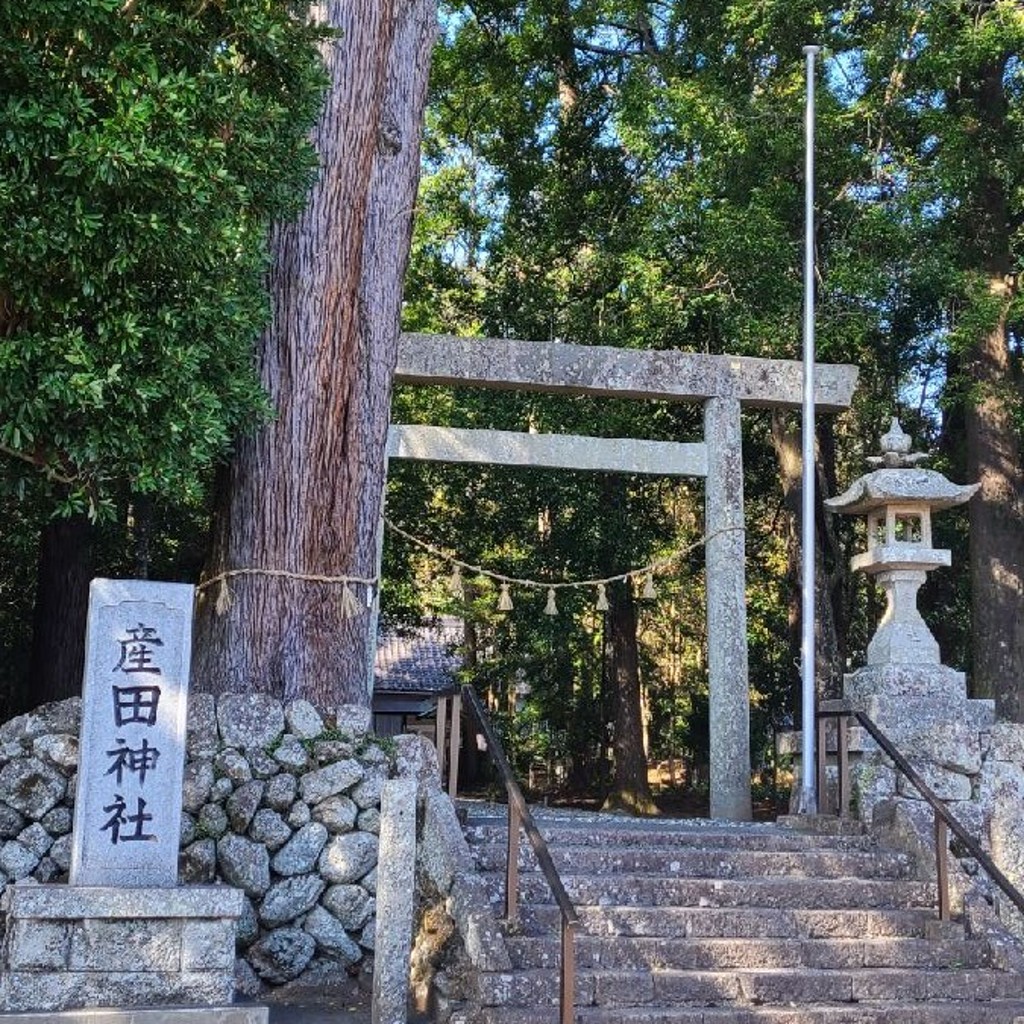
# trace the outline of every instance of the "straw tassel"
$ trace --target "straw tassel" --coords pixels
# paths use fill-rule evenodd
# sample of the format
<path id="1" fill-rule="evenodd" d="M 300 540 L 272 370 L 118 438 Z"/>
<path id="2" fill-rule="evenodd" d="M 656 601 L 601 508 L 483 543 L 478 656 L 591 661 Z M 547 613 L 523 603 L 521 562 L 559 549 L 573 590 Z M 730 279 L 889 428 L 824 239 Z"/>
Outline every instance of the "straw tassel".
<path id="1" fill-rule="evenodd" d="M 232 596 L 229 589 L 226 578 L 222 578 L 219 583 L 215 607 L 215 612 L 217 616 L 224 616 L 230 610 L 232 603 Z"/>
<path id="2" fill-rule="evenodd" d="M 354 595 L 348 582 L 346 581 L 343 586 L 341 598 L 341 603 L 340 614 L 342 618 L 351 618 L 360 615 L 363 610 L 358 599 Z"/>
<path id="3" fill-rule="evenodd" d="M 609 610 L 609 604 L 607 596 L 606 583 L 599 583 L 597 586 L 597 595 L 596 610 L 603 612 Z"/>
<path id="4" fill-rule="evenodd" d="M 453 569 L 448 585 L 449 594 L 460 601 L 465 599 L 465 589 L 460 567 L 457 563 Z"/>
<path id="5" fill-rule="evenodd" d="M 653 572 L 648 571 L 645 576 L 645 580 L 643 589 L 641 595 L 642 599 L 651 600 L 657 598 L 657 592 L 654 583 Z"/>
<path id="6" fill-rule="evenodd" d="M 498 611 L 511 611 L 513 608 L 513 604 L 509 590 L 509 583 L 501 583 L 498 605 Z"/>
<path id="7" fill-rule="evenodd" d="M 553 587 L 548 589 L 547 596 L 547 602 L 544 610 L 544 614 L 550 616 L 556 616 L 558 613 L 556 602 L 556 597 L 555 590 Z"/>

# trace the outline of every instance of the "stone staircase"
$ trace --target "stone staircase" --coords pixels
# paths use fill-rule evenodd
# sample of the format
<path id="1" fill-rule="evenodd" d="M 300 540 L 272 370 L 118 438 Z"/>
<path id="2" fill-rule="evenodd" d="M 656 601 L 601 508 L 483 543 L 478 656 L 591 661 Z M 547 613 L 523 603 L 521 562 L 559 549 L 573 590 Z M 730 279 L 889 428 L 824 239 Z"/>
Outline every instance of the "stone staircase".
<path id="1" fill-rule="evenodd" d="M 1024 1024 L 1024 977 L 996 968 L 988 941 L 965 936 L 963 926 L 936 920 L 934 885 L 919 880 L 908 855 L 880 848 L 867 834 L 811 834 L 774 824 L 738 824 L 702 821 L 631 821 L 603 815 L 544 812 L 535 814 L 579 917 L 575 998 L 577 1024 L 970 1024 Z M 558 1021 L 559 914 L 524 836 L 521 853 L 520 921 L 506 936 L 514 971 L 480 974 L 482 1024 L 548 1024 Z M 470 808 L 464 832 L 499 915 L 503 901 L 505 830 L 502 808 Z"/>

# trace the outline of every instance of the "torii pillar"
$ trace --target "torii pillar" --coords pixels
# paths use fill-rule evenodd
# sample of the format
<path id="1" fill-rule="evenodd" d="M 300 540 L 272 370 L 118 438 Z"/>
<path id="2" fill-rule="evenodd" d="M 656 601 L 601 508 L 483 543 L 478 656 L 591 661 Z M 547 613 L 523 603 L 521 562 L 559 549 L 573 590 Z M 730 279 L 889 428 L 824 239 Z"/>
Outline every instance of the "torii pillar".
<path id="1" fill-rule="evenodd" d="M 744 502 L 740 401 L 716 396 L 704 404 L 704 431 L 708 462 L 705 489 L 707 655 L 709 683 L 710 781 L 710 817 L 741 821 L 752 818 L 750 780 L 749 697 L 746 601 Z"/>

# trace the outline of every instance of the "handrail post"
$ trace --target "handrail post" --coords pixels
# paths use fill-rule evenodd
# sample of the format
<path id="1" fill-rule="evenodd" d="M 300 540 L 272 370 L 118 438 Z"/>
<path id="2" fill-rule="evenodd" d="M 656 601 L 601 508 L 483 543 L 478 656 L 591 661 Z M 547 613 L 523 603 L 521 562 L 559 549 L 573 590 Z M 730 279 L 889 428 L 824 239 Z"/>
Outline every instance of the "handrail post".
<path id="1" fill-rule="evenodd" d="M 849 813 L 851 790 L 850 768 L 849 761 L 849 719 L 847 715 L 840 715 L 837 720 L 837 755 L 839 818 L 846 818 Z"/>
<path id="2" fill-rule="evenodd" d="M 435 743 L 438 759 L 438 766 L 440 778 L 445 778 L 447 743 L 447 716 L 449 697 L 443 696 L 438 699 L 436 712 L 435 729 Z"/>
<path id="3" fill-rule="evenodd" d="M 948 831 L 946 823 L 937 812 L 934 817 L 935 829 L 935 839 L 936 867 L 939 913 L 940 921 L 949 921 L 951 917 L 949 887 L 948 854 Z"/>
<path id="4" fill-rule="evenodd" d="M 572 923 L 566 920 L 563 915 L 561 923 L 561 986 L 560 993 L 561 1001 L 560 1024 L 573 1024 L 574 1016 L 575 962 L 574 927 Z"/>
<path id="5" fill-rule="evenodd" d="M 826 737 L 827 719 L 822 716 L 816 717 L 817 738 L 816 761 L 816 807 L 820 813 L 827 813 L 827 785 L 826 776 L 827 754 Z"/>
<path id="6" fill-rule="evenodd" d="M 521 818 L 518 807 L 510 792 L 508 798 L 508 821 L 505 899 L 505 917 L 510 924 L 518 921 L 518 863 L 519 855 Z"/>
<path id="7" fill-rule="evenodd" d="M 448 793 L 450 798 L 454 800 L 457 794 L 461 740 L 461 709 L 462 699 L 459 694 L 455 694 L 452 699 L 450 736 Z"/>

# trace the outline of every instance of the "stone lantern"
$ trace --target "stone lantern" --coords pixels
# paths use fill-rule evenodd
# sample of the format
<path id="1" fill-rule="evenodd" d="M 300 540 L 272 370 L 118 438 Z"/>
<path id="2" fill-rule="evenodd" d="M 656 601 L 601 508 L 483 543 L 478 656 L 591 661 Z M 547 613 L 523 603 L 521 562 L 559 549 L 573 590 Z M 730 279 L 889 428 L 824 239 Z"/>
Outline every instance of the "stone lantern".
<path id="1" fill-rule="evenodd" d="M 952 564 L 950 551 L 932 547 L 931 512 L 967 502 L 980 485 L 955 485 L 940 473 L 916 466 L 928 456 L 910 451 L 911 440 L 894 417 L 889 431 L 882 438 L 882 454 L 867 461 L 880 467 L 856 480 L 844 494 L 825 501 L 826 508 L 838 513 L 867 515 L 867 550 L 852 557 L 851 568 L 874 576 L 887 596 L 887 607 L 866 654 L 868 667 L 889 665 L 922 666 L 941 664 L 938 644 L 921 616 L 917 606 L 917 592 L 931 570 Z"/>

